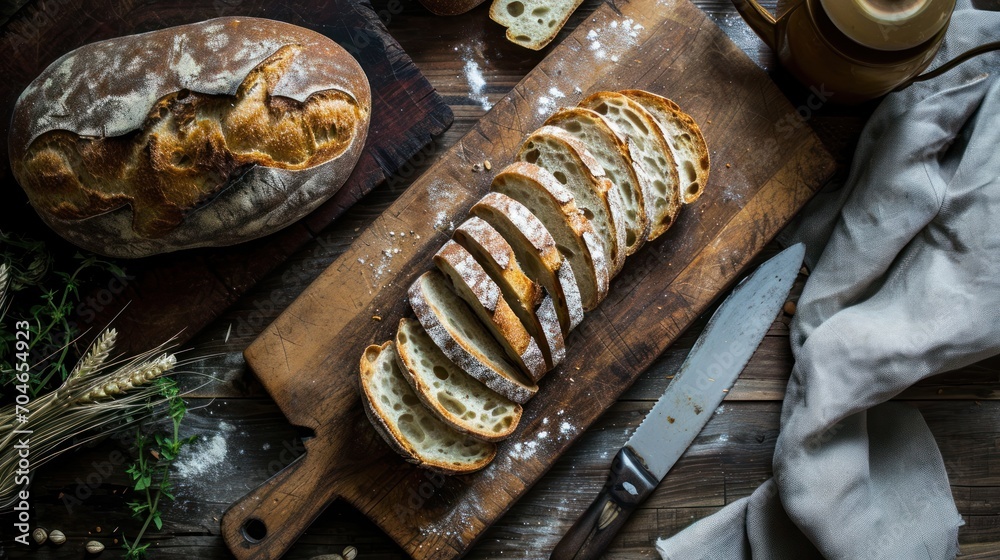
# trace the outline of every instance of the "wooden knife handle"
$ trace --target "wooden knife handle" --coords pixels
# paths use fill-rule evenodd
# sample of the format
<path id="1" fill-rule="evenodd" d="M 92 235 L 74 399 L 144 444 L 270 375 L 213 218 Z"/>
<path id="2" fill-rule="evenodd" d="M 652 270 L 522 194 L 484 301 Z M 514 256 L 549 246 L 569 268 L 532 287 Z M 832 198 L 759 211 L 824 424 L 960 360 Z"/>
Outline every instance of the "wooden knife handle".
<path id="1" fill-rule="evenodd" d="M 594 502 L 582 516 L 578 519 L 554 549 L 550 557 L 551 560 L 596 560 L 607 547 L 633 511 L 653 492 L 659 481 L 643 467 L 637 456 L 628 448 L 622 448 L 616 456 L 612 464 L 612 471 L 606 484 Z"/>
<path id="2" fill-rule="evenodd" d="M 299 537 L 337 496 L 336 485 L 332 483 L 328 474 L 329 466 L 322 464 L 323 453 L 316 449 L 308 451 L 310 441 L 306 443 L 307 452 L 260 486 L 229 507 L 223 515 L 221 526 L 223 538 L 233 555 L 240 560 L 270 560 L 282 557 Z"/>

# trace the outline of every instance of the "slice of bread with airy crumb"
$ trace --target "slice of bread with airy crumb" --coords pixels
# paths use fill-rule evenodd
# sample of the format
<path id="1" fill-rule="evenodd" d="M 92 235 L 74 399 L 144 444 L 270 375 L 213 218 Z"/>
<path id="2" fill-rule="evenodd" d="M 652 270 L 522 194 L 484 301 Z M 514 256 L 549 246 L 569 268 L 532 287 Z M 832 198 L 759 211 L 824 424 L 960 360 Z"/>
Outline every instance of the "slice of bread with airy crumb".
<path id="1" fill-rule="evenodd" d="M 493 0 L 490 11 L 491 19 L 507 28 L 506 36 L 509 41 L 533 50 L 540 50 L 553 40 L 569 17 L 583 1 L 581 0 Z"/>
<path id="2" fill-rule="evenodd" d="M 380 346 L 374 344 L 366 349 L 360 361 L 360 381 L 363 407 L 370 421 L 389 446 L 411 463 L 446 474 L 462 474 L 476 471 L 488 465 L 496 454 L 496 444 L 480 441 L 458 432 L 439 419 L 425 407 L 402 375 L 392 342 L 387 342 Z"/>
<path id="3" fill-rule="evenodd" d="M 543 286 L 553 303 L 564 337 L 579 324 L 584 314 L 579 289 L 569 261 L 563 259 L 552 236 L 545 227 L 524 205 L 499 192 L 490 192 L 471 208 L 470 214 L 486 221 L 503 236 L 515 253 L 516 260 L 528 276 Z"/>
<path id="4" fill-rule="evenodd" d="M 588 311 L 595 308 L 607 295 L 610 277 L 610 268 L 601 242 L 591 225 L 576 205 L 573 195 L 546 170 L 535 165 L 523 162 L 515 162 L 499 173 L 494 179 L 491 188 L 521 203 L 540 221 L 555 240 L 562 257 L 571 263 L 581 298 L 583 310 Z"/>
<path id="5" fill-rule="evenodd" d="M 678 163 L 679 171 L 681 197 L 684 204 L 689 204 L 698 199 L 707 184 L 710 166 L 710 157 L 704 137 L 699 127 L 691 116 L 684 113 L 676 103 L 664 97 L 642 90 L 625 90 L 621 92 L 646 108 L 661 127 Z"/>
<path id="6" fill-rule="evenodd" d="M 514 251 L 504 237 L 487 222 L 473 215 L 455 230 L 452 238 L 470 253 L 502 290 L 503 295 L 542 350 L 548 370 L 552 369 L 565 358 L 565 343 L 552 298 L 544 292 L 540 284 L 528 277 L 518 264 Z"/>
<path id="7" fill-rule="evenodd" d="M 518 404 L 524 404 L 536 394 L 538 387 L 520 373 L 519 369 L 509 362 L 503 349 L 464 301 L 448 287 L 446 280 L 440 272 L 432 270 L 420 276 L 411 286 L 408 293 L 409 302 L 422 326 L 441 351 L 456 365 L 489 388 Z"/>
<path id="8" fill-rule="evenodd" d="M 650 224 L 646 214 L 643 194 L 649 187 L 645 185 L 648 179 L 643 171 L 634 165 L 630 148 L 615 132 L 611 125 L 599 114 L 592 110 L 580 107 L 558 109 L 544 124 L 562 129 L 584 144 L 599 163 L 607 176 L 621 196 L 625 213 L 627 254 L 631 255 L 645 243 L 650 231 Z"/>
<path id="9" fill-rule="evenodd" d="M 450 239 L 434 256 L 434 263 L 449 281 L 450 286 L 471 308 L 505 351 L 512 362 L 533 381 L 539 380 L 548 370 L 543 354 L 537 342 L 530 334 L 510 306 L 499 287 L 467 250 Z"/>
<path id="10" fill-rule="evenodd" d="M 646 212 L 651 224 L 650 240 L 656 239 L 672 225 L 681 207 L 678 170 L 672 151 L 661 130 L 652 117 L 642 106 L 625 95 L 615 92 L 595 92 L 582 101 L 579 106 L 592 109 L 605 117 L 624 140 L 629 143 L 635 162 L 649 178 L 650 191 L 644 194 Z"/>
<path id="11" fill-rule="evenodd" d="M 624 206 L 619 193 L 607 178 L 602 167 L 586 146 L 561 128 L 544 125 L 532 133 L 522 145 L 517 156 L 518 160 L 534 164 L 547 170 L 573 195 L 577 206 L 591 223 L 602 242 L 609 260 L 612 277 L 622 269 L 627 252 Z"/>
<path id="12" fill-rule="evenodd" d="M 402 318 L 398 327 L 395 342 L 396 353 L 402 367 L 403 375 L 423 403 L 440 419 L 456 430 L 480 440 L 494 442 L 506 438 L 516 428 L 522 413 L 521 407 L 491 390 L 458 367 L 443 354 L 417 320 Z"/>

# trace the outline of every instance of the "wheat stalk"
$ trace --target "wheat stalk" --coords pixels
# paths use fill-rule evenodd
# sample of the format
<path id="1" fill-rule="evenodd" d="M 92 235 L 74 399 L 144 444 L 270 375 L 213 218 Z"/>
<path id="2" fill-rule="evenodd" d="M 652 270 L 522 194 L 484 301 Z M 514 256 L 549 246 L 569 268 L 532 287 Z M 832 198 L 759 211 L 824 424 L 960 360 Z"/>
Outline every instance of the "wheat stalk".
<path id="1" fill-rule="evenodd" d="M 117 338 L 117 331 L 114 329 L 109 329 L 97 339 L 87 353 L 74 368 L 71 372 L 68 377 L 72 379 L 77 378 L 83 379 L 88 377 L 98 371 L 100 367 L 104 364 L 113 348 Z"/>
<path id="2" fill-rule="evenodd" d="M 5 263 L 0 263 L 0 310 L 3 309 L 6 298 L 6 293 L 9 281 L 9 266 Z M 0 317 L 2 317 L 2 311 L 0 311 Z"/>
<path id="3" fill-rule="evenodd" d="M 173 354 L 163 352 L 165 344 L 122 363 L 107 363 L 117 336 L 116 330 L 109 330 L 99 337 L 57 390 L 35 400 L 26 426 L 17 424 L 13 405 L 0 410 L 0 499 L 0 511 L 13 504 L 13 494 L 17 489 L 14 483 L 18 459 L 10 443 L 14 440 L 14 428 L 32 430 L 30 437 L 32 467 L 37 468 L 68 450 L 105 435 L 97 430 L 114 424 L 118 428 L 135 423 L 149 415 L 151 408 L 159 396 L 156 380 L 173 370 L 178 362 Z M 88 434 L 81 440 L 74 439 L 83 434 Z"/>

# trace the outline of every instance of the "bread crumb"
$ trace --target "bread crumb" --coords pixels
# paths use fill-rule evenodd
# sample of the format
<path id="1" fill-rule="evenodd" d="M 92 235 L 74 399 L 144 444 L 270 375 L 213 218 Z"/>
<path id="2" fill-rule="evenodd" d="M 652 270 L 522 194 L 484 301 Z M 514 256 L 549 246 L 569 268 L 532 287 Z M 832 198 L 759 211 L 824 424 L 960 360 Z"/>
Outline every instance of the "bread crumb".
<path id="1" fill-rule="evenodd" d="M 488 171 L 492 169 L 492 165 L 490 161 L 489 160 L 485 160 L 483 164 L 483 167 Z"/>
<path id="2" fill-rule="evenodd" d="M 381 321 L 382 319 L 383 318 L 379 315 L 373 315 L 372 318 L 372 320 L 377 321 Z"/>
<path id="3" fill-rule="evenodd" d="M 731 164 L 730 163 L 726 163 L 725 166 L 727 168 L 731 168 Z"/>
<path id="4" fill-rule="evenodd" d="M 471 168 L 471 170 L 475 173 L 477 173 L 483 170 L 483 165 L 479 163 L 475 163 Z"/>

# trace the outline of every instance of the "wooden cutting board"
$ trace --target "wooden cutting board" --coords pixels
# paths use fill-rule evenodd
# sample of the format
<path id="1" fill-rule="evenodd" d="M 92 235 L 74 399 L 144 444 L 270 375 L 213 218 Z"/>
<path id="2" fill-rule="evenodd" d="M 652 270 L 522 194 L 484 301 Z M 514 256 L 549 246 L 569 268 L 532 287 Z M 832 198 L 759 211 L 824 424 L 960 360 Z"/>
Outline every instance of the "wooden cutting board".
<path id="1" fill-rule="evenodd" d="M 372 94 L 372 117 L 365 148 L 349 180 L 331 199 L 303 220 L 271 236 L 232 247 L 194 250 L 120 263 L 128 277 L 113 290 L 99 289 L 90 299 L 97 302 L 73 319 L 83 330 L 91 328 L 90 336 L 97 336 L 109 323 L 125 334 L 116 350 L 127 353 L 146 351 L 180 332 L 179 344 L 206 326 L 259 280 L 371 190 L 398 171 L 435 136 L 452 124 L 452 112 L 389 32 L 366 0 L 163 0 L 155 2 L 128 0 L 31 0 L 0 28 L 0 75 L 0 179 L 6 203 L 0 207 L 0 223 L 5 231 L 18 231 L 46 241 L 53 252 L 73 252 L 74 248 L 50 231 L 27 206 L 27 199 L 14 181 L 7 162 L 7 131 L 15 101 L 22 90 L 50 63 L 72 49 L 98 40 L 227 16 L 250 16 L 274 19 L 310 28 L 335 40 L 356 58 L 368 76 Z M 392 17 L 395 12 L 383 9 L 383 17 Z"/>
<path id="2" fill-rule="evenodd" d="M 615 6 L 603 5 L 563 42 L 431 169 L 422 176 L 245 351 L 247 361 L 292 423 L 315 430 L 304 456 L 232 506 L 221 521 L 224 538 L 237 558 L 275 558 L 281 555 L 331 500 L 342 497 L 375 522 L 416 559 L 457 558 L 535 482 L 572 443 L 709 304 L 833 173 L 833 160 L 776 87 L 702 12 L 687 0 L 635 0 Z M 702 199 L 685 209 L 671 231 L 633 256 L 612 284 L 608 299 L 587 316 L 568 341 L 566 361 L 542 381 L 539 395 L 526 406 L 521 425 L 486 470 L 466 476 L 442 477 L 407 464 L 381 440 L 362 413 L 357 386 L 358 362 L 365 346 L 392 338 L 399 318 L 409 313 L 404 292 L 414 279 L 430 267 L 431 257 L 489 187 L 492 176 L 511 160 L 518 145 L 559 105 L 572 105 L 594 90 L 644 88 L 673 98 L 703 126 L 713 161 L 711 179 Z M 493 171 L 475 171 L 474 166 L 489 160 Z"/>

